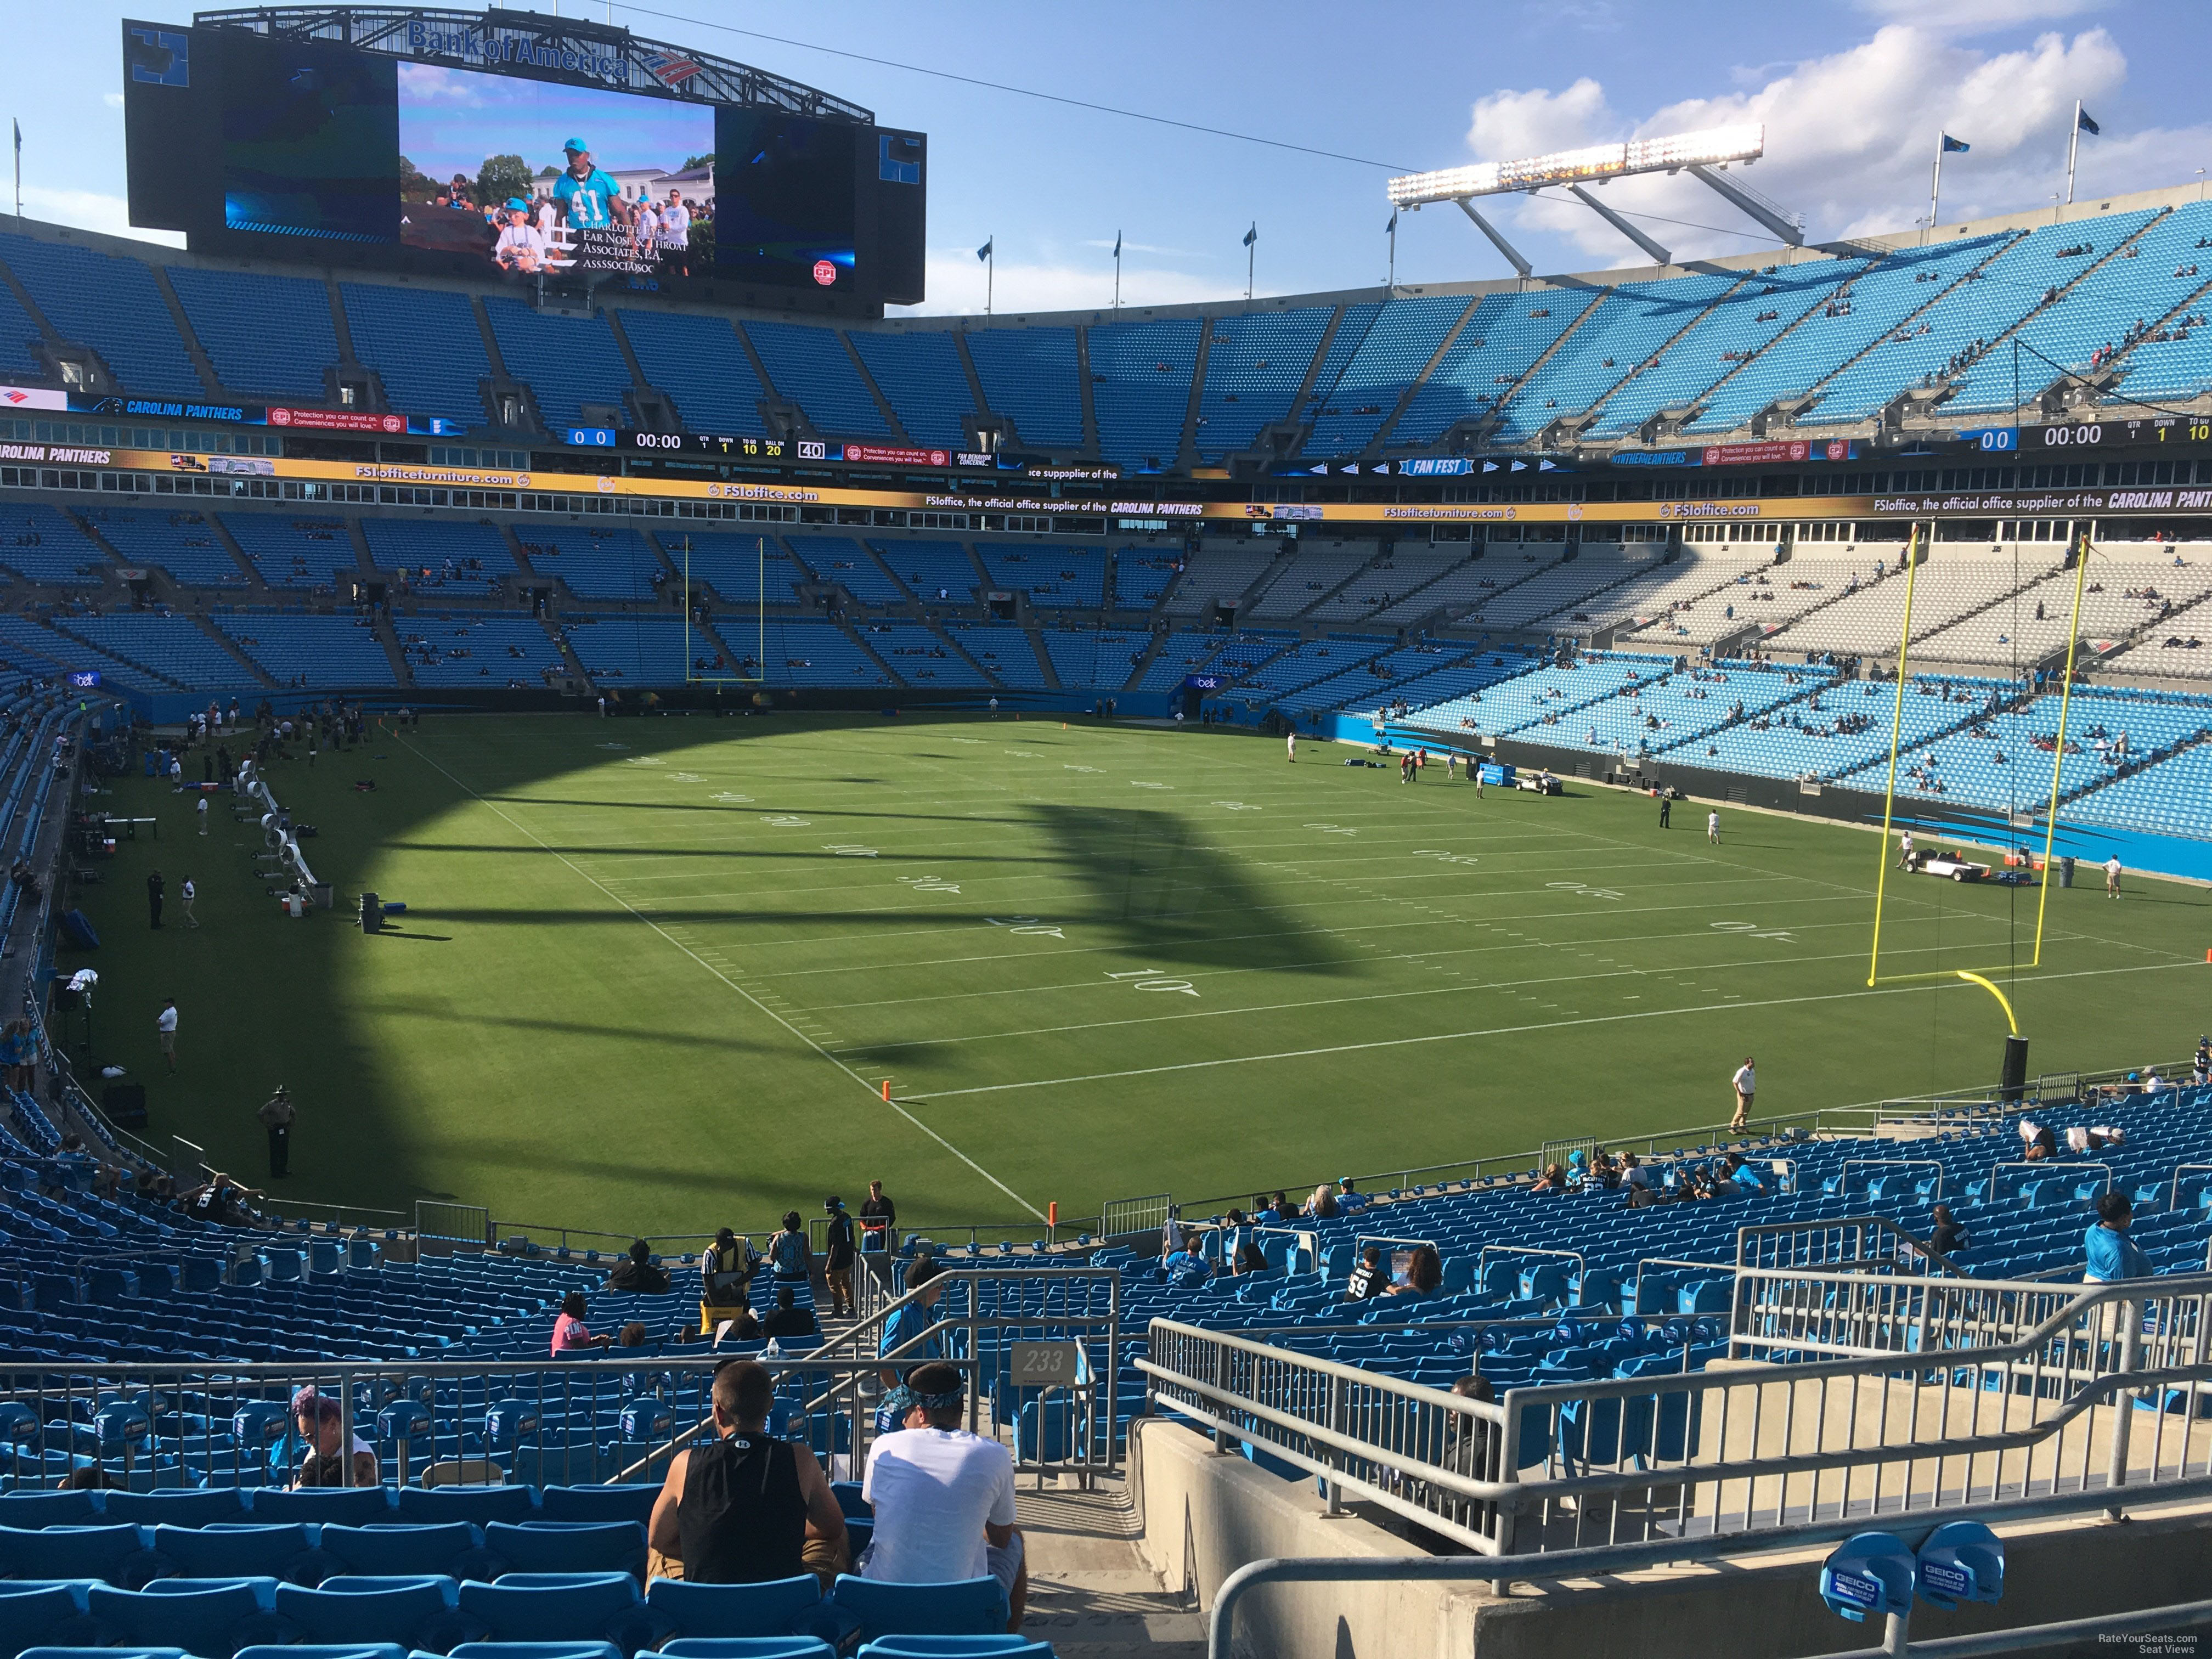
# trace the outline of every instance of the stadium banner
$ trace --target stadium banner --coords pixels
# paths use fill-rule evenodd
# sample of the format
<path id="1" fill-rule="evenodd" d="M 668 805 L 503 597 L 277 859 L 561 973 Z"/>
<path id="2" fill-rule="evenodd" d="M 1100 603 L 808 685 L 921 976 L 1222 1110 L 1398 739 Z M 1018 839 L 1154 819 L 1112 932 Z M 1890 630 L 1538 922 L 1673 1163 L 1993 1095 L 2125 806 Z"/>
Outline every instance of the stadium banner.
<path id="1" fill-rule="evenodd" d="M 1704 466 L 1848 461 L 1858 458 L 1858 446 L 1854 441 L 1837 439 L 1772 441 L 1705 446 L 1695 451 Z"/>
<path id="2" fill-rule="evenodd" d="M 466 430 L 466 423 L 441 418 L 359 410 L 331 410 L 124 397 L 0 385 L 0 412 L 32 410 L 67 412 L 117 419 L 173 420 L 379 436 L 422 435 L 459 435 Z"/>
<path id="3" fill-rule="evenodd" d="M 1047 497 L 947 491 L 907 491 L 770 483 L 492 470 L 416 464 L 241 456 L 0 442 L 0 461 L 161 473 L 226 475 L 333 484 L 382 485 L 885 510 L 1014 514 L 1053 517 L 1108 515 L 1203 521 L 1597 526 L 1686 522 L 1735 522 L 1749 528 L 1816 520 L 2134 516 L 2212 516 L 2212 488 L 2159 487 L 1630 502 L 1417 503 L 1284 503 Z"/>

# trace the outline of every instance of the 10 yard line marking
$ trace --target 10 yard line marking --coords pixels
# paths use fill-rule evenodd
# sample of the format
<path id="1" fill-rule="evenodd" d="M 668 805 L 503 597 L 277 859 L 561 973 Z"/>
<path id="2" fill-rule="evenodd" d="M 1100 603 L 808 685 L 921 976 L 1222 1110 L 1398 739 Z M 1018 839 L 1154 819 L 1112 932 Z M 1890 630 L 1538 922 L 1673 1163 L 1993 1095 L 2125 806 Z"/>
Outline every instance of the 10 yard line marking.
<path id="1" fill-rule="evenodd" d="M 788 1019 L 773 1011 L 722 970 L 557 850 L 494 802 L 479 793 L 410 741 L 402 745 L 462 791 L 489 810 L 696 963 L 853 1080 L 875 1098 L 878 1088 Z M 897 1102 L 890 1100 L 891 1108 L 1042 1222 L 1045 1218 L 1042 1212 Z"/>

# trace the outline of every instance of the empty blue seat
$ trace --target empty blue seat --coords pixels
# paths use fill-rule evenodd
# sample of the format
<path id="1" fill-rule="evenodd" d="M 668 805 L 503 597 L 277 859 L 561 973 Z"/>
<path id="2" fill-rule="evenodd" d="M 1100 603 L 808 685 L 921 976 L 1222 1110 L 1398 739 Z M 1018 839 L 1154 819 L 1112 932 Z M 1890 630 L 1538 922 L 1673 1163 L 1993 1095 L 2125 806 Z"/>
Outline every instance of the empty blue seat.
<path id="1" fill-rule="evenodd" d="M 194 1528 L 220 1522 L 240 1522 L 252 1519 L 244 1510 L 241 1488 L 222 1487 L 205 1490 L 167 1490 L 143 1492 L 112 1490 L 105 1495 L 105 1511 L 110 1522 L 127 1522 L 143 1525 L 168 1524 L 178 1527 Z"/>
<path id="2" fill-rule="evenodd" d="M 273 1597 L 275 1584 L 267 1579 L 239 1578 L 211 1581 L 156 1581 L 142 1590 L 126 1590 L 103 1584 L 92 1585 L 88 1594 L 88 1609 L 124 1645 L 179 1643 L 198 1659 L 230 1659 L 241 1648 L 264 1643 L 283 1644 L 293 1630 L 288 1620 L 265 1605 L 264 1595 Z"/>
<path id="3" fill-rule="evenodd" d="M 66 1526 L 35 1530 L 11 1528 L 0 1528 L 0 1578 L 41 1581 L 98 1579 L 114 1586 L 135 1589 L 153 1577 L 157 1569 L 154 1556 L 143 1547 L 138 1528 L 127 1522 L 110 1525 Z"/>
<path id="4" fill-rule="evenodd" d="M 190 1659 L 182 1648 L 131 1645 L 113 1648 L 47 1646 L 24 1650 L 17 1659 Z"/>
<path id="5" fill-rule="evenodd" d="M 158 1524 L 151 1530 L 161 1576 L 194 1578 L 271 1577 L 301 1584 L 313 1584 L 342 1569 L 327 1556 L 315 1548 L 305 1523 L 219 1525 L 203 1529 L 184 1525 Z"/>
<path id="6" fill-rule="evenodd" d="M 0 1650 L 11 1655 L 19 1648 L 32 1644 L 96 1644 L 103 1632 L 89 1613 L 87 1597 L 89 1586 L 82 1583 L 47 1583 L 0 1582 Z"/>
<path id="7" fill-rule="evenodd" d="M 518 1573 L 629 1572 L 641 1577 L 646 1562 L 646 1531 L 640 1521 L 626 1520 L 585 1522 L 489 1522 L 483 1528 L 486 1548 Z"/>
<path id="8" fill-rule="evenodd" d="M 94 1525 L 102 1523 L 94 1493 L 88 1490 L 0 1493 L 0 1527 L 35 1530 L 54 1525 Z"/>
<path id="9" fill-rule="evenodd" d="M 787 1578 L 747 1584 L 708 1584 L 656 1577 L 647 1588 L 647 1602 L 660 1633 L 688 1638 L 723 1638 L 780 1636 L 816 1627 L 809 1622 L 824 1611 L 819 1580 L 810 1573 Z"/>
<path id="10" fill-rule="evenodd" d="M 407 1659 L 407 1650 L 397 1643 L 341 1643 L 320 1644 L 283 1645 L 260 1645 L 241 1649 L 234 1659 Z"/>
<path id="11" fill-rule="evenodd" d="M 399 1644 L 408 1648 L 441 1651 L 454 1644 L 485 1635 L 487 1623 L 459 1612 L 455 1606 L 458 1587 L 450 1578 L 430 1577 L 337 1577 L 313 1589 L 280 1583 L 273 1595 L 275 1609 L 289 1620 L 305 1642 L 326 1644 L 357 1641 Z"/>
<path id="12" fill-rule="evenodd" d="M 838 1577 L 832 1599 L 838 1609 L 858 1620 L 863 1634 L 871 1639 L 890 1634 L 1003 1634 L 1010 1615 L 1003 1589 L 994 1577 L 934 1584 L 902 1584 L 868 1580 L 848 1573 Z"/>
<path id="13" fill-rule="evenodd" d="M 657 1482 L 588 1486 L 548 1486 L 541 1490 L 538 1518 L 543 1521 L 567 1522 L 634 1520 L 642 1524 L 648 1522 L 653 1504 L 662 1488 Z"/>
<path id="14" fill-rule="evenodd" d="M 282 1489 L 264 1486 L 254 1492 L 252 1514 L 255 1520 L 273 1519 L 359 1526 L 395 1519 L 386 1487 Z"/>
<path id="15" fill-rule="evenodd" d="M 537 1518 L 532 1489 L 519 1485 L 451 1486 L 428 1489 L 403 1488 L 398 1492 L 399 1519 L 412 1522 L 468 1522 L 480 1526 L 495 1521 L 514 1522 Z"/>
<path id="16" fill-rule="evenodd" d="M 804 1635 L 741 1638 L 685 1638 L 662 1644 L 657 1652 L 669 1659 L 836 1659 L 836 1650 L 825 1640 Z"/>
<path id="17" fill-rule="evenodd" d="M 383 1577 L 440 1576 L 459 1578 L 495 1573 L 497 1566 L 478 1544 L 475 1530 L 464 1522 L 454 1522 L 441 1525 L 400 1524 L 368 1527 L 325 1525 L 321 1531 L 321 1549 L 338 1565 L 337 1570 L 350 1575 Z"/>
<path id="18" fill-rule="evenodd" d="M 492 1583 L 464 1583 L 457 1596 L 461 1610 L 484 1621 L 495 1642 L 612 1641 L 627 1654 L 650 1638 L 650 1620 L 635 1578 L 623 1573 L 532 1574 L 510 1573 Z"/>
<path id="19" fill-rule="evenodd" d="M 953 1636 L 941 1635 L 892 1636 L 868 1644 L 860 1650 L 859 1659 L 1054 1659 L 1052 1645 L 1017 1634 Z"/>
<path id="20" fill-rule="evenodd" d="M 617 1646 L 605 1641 L 551 1639 L 531 1641 L 469 1643 L 453 1648 L 448 1659 L 624 1659 Z"/>

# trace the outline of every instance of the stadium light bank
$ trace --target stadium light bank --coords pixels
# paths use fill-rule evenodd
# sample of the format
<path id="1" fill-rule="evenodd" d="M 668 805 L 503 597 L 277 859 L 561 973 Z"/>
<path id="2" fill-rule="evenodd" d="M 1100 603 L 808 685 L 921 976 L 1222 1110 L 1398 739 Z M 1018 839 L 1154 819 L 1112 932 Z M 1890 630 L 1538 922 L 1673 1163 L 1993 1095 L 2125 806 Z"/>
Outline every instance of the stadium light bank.
<path id="1" fill-rule="evenodd" d="M 1668 251 L 1588 192 L 1583 185 L 1642 173 L 1688 172 L 1779 239 L 1794 246 L 1803 244 L 1802 216 L 1790 215 L 1765 198 L 1716 173 L 1734 162 L 1752 163 L 1764 154 L 1764 125 L 1747 125 L 1592 146 L 1530 157 L 1394 177 L 1387 184 L 1393 207 L 1416 210 L 1428 203 L 1455 202 L 1525 279 L 1532 274 L 1529 264 L 1473 205 L 1474 197 L 1535 191 L 1559 185 L 1663 265 L 1674 263 Z"/>

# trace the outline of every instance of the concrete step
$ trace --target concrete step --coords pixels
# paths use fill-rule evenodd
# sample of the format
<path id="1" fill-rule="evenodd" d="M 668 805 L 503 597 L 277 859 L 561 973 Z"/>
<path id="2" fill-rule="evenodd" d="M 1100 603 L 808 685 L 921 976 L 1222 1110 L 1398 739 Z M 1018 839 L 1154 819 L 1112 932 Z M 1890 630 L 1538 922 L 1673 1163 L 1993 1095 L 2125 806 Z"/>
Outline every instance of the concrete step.
<path id="1" fill-rule="evenodd" d="M 1205 1620 L 1182 1595 L 1168 1589 L 1137 1553 L 1137 1519 L 1123 1481 L 1101 1478 L 1085 1492 L 1070 1477 L 1066 1485 L 1035 1491 L 1033 1476 L 1018 1478 L 1018 1510 L 1028 1553 L 1030 1592 L 1022 1633 L 1051 1642 L 1060 1659 L 1117 1659 L 1139 1653 L 1174 1659 L 1200 1659 L 1206 1650 Z"/>

